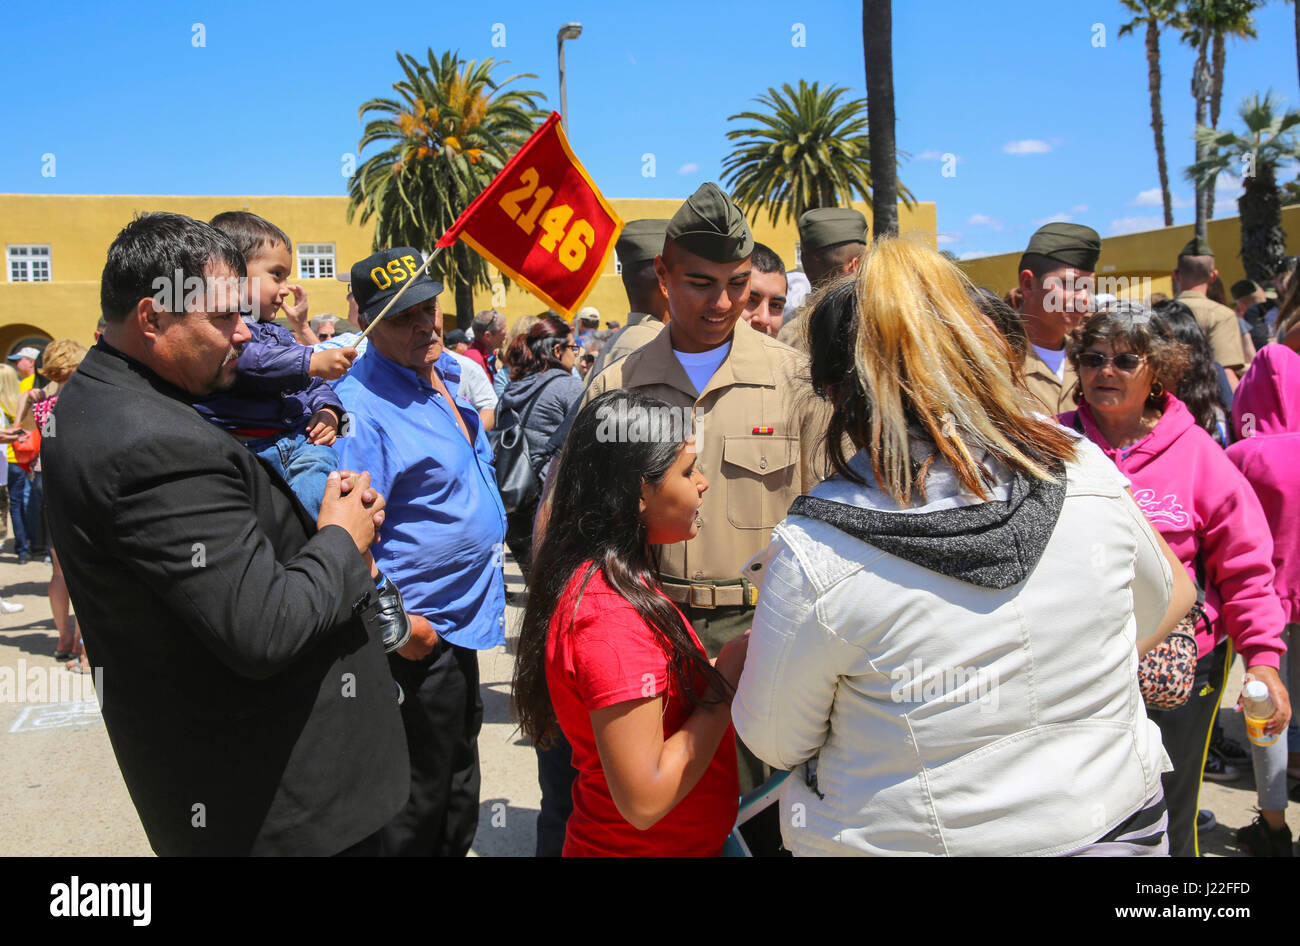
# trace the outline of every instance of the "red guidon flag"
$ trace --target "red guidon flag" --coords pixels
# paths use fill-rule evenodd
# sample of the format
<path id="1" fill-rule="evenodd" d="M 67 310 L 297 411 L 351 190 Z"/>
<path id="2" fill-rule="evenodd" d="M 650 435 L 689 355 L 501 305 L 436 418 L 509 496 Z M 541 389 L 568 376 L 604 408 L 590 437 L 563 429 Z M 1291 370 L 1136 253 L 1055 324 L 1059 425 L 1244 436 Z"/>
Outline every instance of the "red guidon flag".
<path id="1" fill-rule="evenodd" d="M 598 279 L 624 223 L 600 193 L 568 144 L 557 113 L 553 113 L 438 241 L 437 247 L 449 247 L 459 238 L 554 309 L 572 317 Z"/>

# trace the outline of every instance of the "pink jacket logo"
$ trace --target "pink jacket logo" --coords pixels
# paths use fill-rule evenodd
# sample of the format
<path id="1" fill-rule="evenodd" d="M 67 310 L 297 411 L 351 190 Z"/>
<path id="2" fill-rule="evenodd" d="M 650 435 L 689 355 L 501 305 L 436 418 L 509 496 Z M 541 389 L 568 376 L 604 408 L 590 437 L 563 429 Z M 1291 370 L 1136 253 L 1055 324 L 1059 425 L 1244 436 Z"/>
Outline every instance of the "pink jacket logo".
<path id="1" fill-rule="evenodd" d="M 1190 524 L 1190 517 L 1178 503 L 1174 494 L 1168 494 L 1162 499 L 1156 499 L 1154 490 L 1148 488 L 1137 490 L 1132 495 L 1150 522 L 1154 524 L 1162 522 L 1177 528 L 1187 528 Z"/>

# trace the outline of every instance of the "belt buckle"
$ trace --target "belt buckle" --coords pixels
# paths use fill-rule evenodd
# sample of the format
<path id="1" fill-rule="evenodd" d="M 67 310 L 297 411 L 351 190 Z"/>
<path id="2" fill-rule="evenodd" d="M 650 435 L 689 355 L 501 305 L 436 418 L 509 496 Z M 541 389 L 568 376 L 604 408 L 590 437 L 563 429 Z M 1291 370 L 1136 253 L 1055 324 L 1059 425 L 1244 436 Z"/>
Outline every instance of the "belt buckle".
<path id="1" fill-rule="evenodd" d="M 691 606 L 703 609 L 716 609 L 716 586 L 712 585 L 695 585 L 693 584 L 689 586 L 689 601 Z M 710 594 L 710 603 L 706 604 L 701 603 L 697 603 L 695 593 L 697 589 L 702 590 L 707 590 Z"/>

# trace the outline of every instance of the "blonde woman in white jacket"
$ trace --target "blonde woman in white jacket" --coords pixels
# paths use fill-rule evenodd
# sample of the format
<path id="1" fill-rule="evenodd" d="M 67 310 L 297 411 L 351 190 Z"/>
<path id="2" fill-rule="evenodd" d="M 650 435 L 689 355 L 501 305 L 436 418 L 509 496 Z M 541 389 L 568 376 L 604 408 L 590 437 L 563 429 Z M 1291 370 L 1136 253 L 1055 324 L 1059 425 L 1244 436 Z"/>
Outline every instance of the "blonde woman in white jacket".
<path id="1" fill-rule="evenodd" d="M 1191 582 L 1127 493 L 1125 482 L 1093 446 L 1031 410 L 1005 340 L 970 302 L 964 277 L 940 255 L 910 240 L 886 239 L 869 248 L 857 273 L 822 292 L 809 319 L 814 386 L 834 407 L 827 449 L 836 474 L 797 502 L 766 550 L 746 565 L 745 576 L 761 586 L 747 662 L 732 709 L 738 735 L 755 754 L 777 768 L 791 769 L 780 807 L 784 843 L 797 854 L 966 855 L 1167 854 L 1160 774 L 1169 767 L 1156 727 L 1147 719 L 1137 683 L 1137 655 L 1157 645 L 1196 599 Z"/>

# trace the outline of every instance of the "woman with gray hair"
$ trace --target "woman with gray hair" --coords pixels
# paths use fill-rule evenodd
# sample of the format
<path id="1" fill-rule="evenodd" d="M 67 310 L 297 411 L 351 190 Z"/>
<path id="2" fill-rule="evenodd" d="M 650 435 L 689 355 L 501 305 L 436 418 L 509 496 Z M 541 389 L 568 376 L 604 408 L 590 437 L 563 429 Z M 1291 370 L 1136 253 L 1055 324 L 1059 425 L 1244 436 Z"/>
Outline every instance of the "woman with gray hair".
<path id="1" fill-rule="evenodd" d="M 1264 680 L 1276 709 L 1265 730 L 1273 734 L 1284 731 L 1291 715 L 1288 695 L 1278 676 L 1285 616 L 1273 586 L 1272 537 L 1252 487 L 1174 393 L 1188 362 L 1183 345 L 1152 324 L 1157 314 L 1144 304 L 1122 301 L 1105 306 L 1086 319 L 1072 334 L 1066 351 L 1079 376 L 1078 410 L 1060 415 L 1061 424 L 1084 433 L 1129 478 L 1134 499 L 1204 593 L 1204 604 L 1194 607 L 1182 624 L 1195 638 L 1197 663 L 1190 697 L 1177 708 L 1147 710 L 1160 731 L 1175 770 L 1164 774 L 1164 793 L 1169 812 L 1170 854 L 1194 857 L 1198 852 L 1196 824 L 1200 783 L 1209 737 L 1235 649 L 1243 655 L 1248 679 Z"/>

